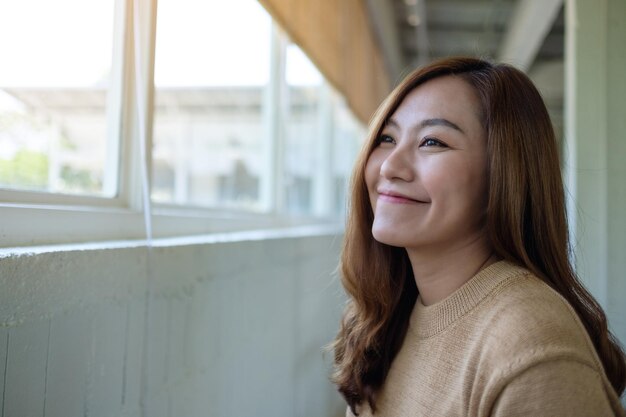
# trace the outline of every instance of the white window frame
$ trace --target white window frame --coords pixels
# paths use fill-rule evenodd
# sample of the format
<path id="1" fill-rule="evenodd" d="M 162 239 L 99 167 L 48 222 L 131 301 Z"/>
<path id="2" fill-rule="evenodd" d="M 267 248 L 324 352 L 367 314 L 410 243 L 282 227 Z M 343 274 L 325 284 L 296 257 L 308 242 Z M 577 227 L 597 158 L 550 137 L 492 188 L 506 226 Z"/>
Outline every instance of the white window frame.
<path id="1" fill-rule="evenodd" d="M 113 197 L 70 195 L 61 193 L 28 191 L 9 189 L 0 189 L 0 212 L 3 219 L 0 235 L 2 247 L 115 239 L 124 236 L 135 238 L 141 238 L 141 214 L 129 208 L 129 197 L 133 192 L 128 183 L 122 180 L 123 176 L 132 170 L 129 149 L 130 137 L 122 130 L 128 130 L 129 122 L 128 113 L 131 98 L 128 91 L 132 81 L 128 67 L 132 59 L 132 51 L 129 47 L 130 40 L 127 34 L 132 28 L 131 1 L 116 0 L 114 7 L 114 34 L 111 89 L 107 95 L 107 159 L 105 163 L 104 193 L 118 189 Z M 111 178 L 111 172 L 119 173 L 115 178 Z"/>
<path id="2" fill-rule="evenodd" d="M 153 80 L 156 31 L 156 0 L 115 0 L 115 28 L 112 90 L 108 95 L 107 129 L 108 149 L 107 168 L 118 172 L 117 182 L 105 177 L 104 183 L 105 191 L 118 188 L 115 197 L 78 196 L 55 193 L 0 189 L 0 247 L 7 248 L 21 246 L 76 243 L 109 240 L 144 240 L 146 236 L 142 191 L 142 173 L 144 164 L 140 157 L 139 140 L 139 122 L 136 99 L 140 101 L 144 113 L 147 149 L 151 149 L 154 85 Z M 272 21 L 272 65 L 270 73 L 271 89 L 266 98 L 266 137 L 269 141 L 266 169 L 260 192 L 264 214 L 238 210 L 151 203 L 151 220 L 154 238 L 325 223 L 337 226 L 344 220 L 332 216 L 332 167 L 332 113 L 331 86 L 324 85 L 326 101 L 322 108 L 320 121 L 325 138 L 317 150 L 325 162 L 322 176 L 313 180 L 312 195 L 315 203 L 313 215 L 305 217 L 286 216 L 282 214 L 284 127 L 281 117 L 285 112 L 280 111 L 286 89 L 285 61 L 287 37 Z M 138 1 L 142 68 L 145 97 L 138 98 L 134 68 L 133 25 L 133 1 Z M 146 152 L 147 173 L 151 174 L 151 152 Z"/>

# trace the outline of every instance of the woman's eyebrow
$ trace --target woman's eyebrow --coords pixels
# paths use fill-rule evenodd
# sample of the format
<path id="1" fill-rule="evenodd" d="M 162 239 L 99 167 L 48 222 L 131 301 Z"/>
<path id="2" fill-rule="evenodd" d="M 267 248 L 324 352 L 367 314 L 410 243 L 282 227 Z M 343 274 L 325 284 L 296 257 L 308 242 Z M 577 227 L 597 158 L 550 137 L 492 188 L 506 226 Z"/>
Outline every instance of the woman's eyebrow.
<path id="1" fill-rule="evenodd" d="M 451 128 L 465 134 L 465 132 L 456 124 L 444 118 L 429 118 L 431 119 L 426 119 L 422 121 L 419 125 L 420 128 L 423 128 L 433 126 L 442 126 L 446 127 Z M 395 121 L 393 117 L 390 117 L 385 123 L 383 127 L 388 126 L 399 127 L 399 123 Z"/>
<path id="2" fill-rule="evenodd" d="M 421 122 L 420 125 L 422 128 L 430 126 L 443 126 L 451 128 L 456 130 L 462 133 L 465 133 L 458 125 L 446 119 L 442 118 L 433 118 L 429 119 L 426 119 Z"/>

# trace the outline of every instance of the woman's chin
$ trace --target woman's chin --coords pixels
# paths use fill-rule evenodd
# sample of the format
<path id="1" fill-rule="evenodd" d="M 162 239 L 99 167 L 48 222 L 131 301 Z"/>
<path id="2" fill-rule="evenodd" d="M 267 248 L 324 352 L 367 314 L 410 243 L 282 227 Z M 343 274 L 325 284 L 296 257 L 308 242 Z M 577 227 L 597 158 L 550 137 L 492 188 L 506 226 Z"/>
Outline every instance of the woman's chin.
<path id="1" fill-rule="evenodd" d="M 405 247 L 406 243 L 401 237 L 398 233 L 394 233 L 389 231 L 388 229 L 380 230 L 374 226 L 372 229 L 372 234 L 374 239 L 379 242 L 390 246 L 401 247 Z"/>

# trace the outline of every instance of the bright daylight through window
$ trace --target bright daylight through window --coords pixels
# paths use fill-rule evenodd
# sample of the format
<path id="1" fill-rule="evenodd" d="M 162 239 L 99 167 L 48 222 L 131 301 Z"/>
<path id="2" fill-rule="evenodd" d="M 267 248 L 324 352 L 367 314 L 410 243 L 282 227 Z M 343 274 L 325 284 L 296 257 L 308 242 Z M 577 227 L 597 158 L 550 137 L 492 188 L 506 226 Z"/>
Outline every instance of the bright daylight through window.
<path id="1" fill-rule="evenodd" d="M 176 236 L 343 220 L 347 184 L 353 162 L 364 136 L 363 128 L 344 100 L 299 46 L 282 30 L 257 0 L 166 0 L 133 2 L 129 0 L 23 0 L 0 2 L 0 205 L 5 222 L 1 231 L 4 246 L 114 239 L 144 238 L 147 219 L 155 237 Z M 150 198 L 143 198 L 142 190 L 149 190 Z M 145 153 L 141 133 L 146 133 Z M 143 63 L 136 73 L 135 62 Z"/>
<path id="2" fill-rule="evenodd" d="M 21 0 L 0 2 L 0 55 L 1 59 L 0 80 L 0 188 L 99 196 L 113 196 L 117 193 L 118 135 L 115 113 L 119 111 L 119 103 L 113 102 L 110 94 L 114 28 L 114 0 L 85 1 L 81 0 Z"/>
<path id="3" fill-rule="evenodd" d="M 256 1 L 244 0 L 216 1 L 160 0 L 158 4 L 155 68 L 155 99 L 152 196 L 156 202 L 212 206 L 254 208 L 259 205 L 261 182 L 271 180 L 263 177 L 268 143 L 263 115 L 264 96 L 269 82 L 271 23 L 270 17 Z"/>
<path id="4" fill-rule="evenodd" d="M 286 35 L 274 26 L 269 15 L 256 0 L 216 1 L 160 0 L 156 36 L 154 140 L 152 173 L 153 179 L 152 198 L 159 203 L 277 212 L 306 216 L 327 216 L 341 213 L 346 182 L 361 133 L 359 126 L 341 99 L 299 47 L 289 41 Z"/>

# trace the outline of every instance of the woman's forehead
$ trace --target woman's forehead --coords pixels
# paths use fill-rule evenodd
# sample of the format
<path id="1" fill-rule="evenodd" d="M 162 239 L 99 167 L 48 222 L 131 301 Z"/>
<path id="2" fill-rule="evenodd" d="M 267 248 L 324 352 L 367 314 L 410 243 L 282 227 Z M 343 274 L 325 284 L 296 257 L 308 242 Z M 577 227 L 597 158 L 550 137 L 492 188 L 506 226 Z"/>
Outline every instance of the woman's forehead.
<path id="1" fill-rule="evenodd" d="M 468 131 L 482 129 L 481 113 L 482 114 L 481 104 L 474 89 L 468 82 L 457 76 L 442 76 L 425 82 L 410 90 L 402 100 L 398 106 L 385 121 L 385 125 L 419 125 L 426 126 L 438 125 L 455 128 L 461 131 Z"/>

